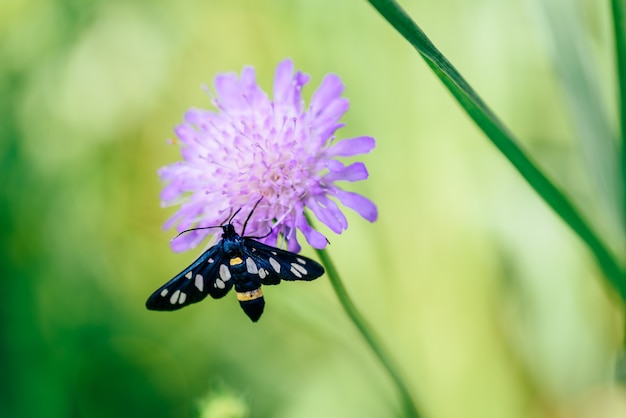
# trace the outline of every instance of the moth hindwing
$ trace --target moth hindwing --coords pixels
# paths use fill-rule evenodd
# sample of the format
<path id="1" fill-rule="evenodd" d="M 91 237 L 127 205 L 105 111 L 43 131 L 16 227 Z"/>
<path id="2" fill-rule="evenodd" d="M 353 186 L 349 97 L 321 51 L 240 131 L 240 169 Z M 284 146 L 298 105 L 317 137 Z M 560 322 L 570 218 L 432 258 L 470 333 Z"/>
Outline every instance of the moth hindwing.
<path id="1" fill-rule="evenodd" d="M 222 238 L 218 243 L 206 251 L 188 267 L 158 289 L 147 299 L 146 306 L 149 310 L 169 311 L 176 310 L 193 303 L 199 302 L 208 295 L 216 299 L 223 297 L 234 287 L 241 307 L 251 320 L 257 322 L 263 312 L 265 303 L 261 286 L 278 284 L 281 280 L 292 281 L 311 281 L 321 276 L 324 272 L 323 267 L 315 261 L 301 255 L 266 245 L 252 238 L 238 235 L 231 223 L 222 226 L 223 231 Z"/>

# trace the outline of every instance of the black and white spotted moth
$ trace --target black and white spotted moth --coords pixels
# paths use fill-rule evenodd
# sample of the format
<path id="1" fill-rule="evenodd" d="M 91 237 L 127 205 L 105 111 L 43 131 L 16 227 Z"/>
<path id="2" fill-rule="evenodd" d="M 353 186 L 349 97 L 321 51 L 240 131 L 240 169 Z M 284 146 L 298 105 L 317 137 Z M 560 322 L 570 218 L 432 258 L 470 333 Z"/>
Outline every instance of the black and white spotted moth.
<path id="1" fill-rule="evenodd" d="M 263 244 L 250 237 L 238 235 L 230 222 L 220 227 L 223 229 L 222 240 L 202 254 L 198 259 L 151 295 L 146 302 L 146 307 L 151 310 L 172 311 L 200 301 L 208 295 L 216 299 L 221 298 L 234 286 L 241 308 L 253 322 L 257 322 L 263 312 L 265 303 L 261 287 L 263 285 L 277 285 L 281 280 L 292 281 L 299 280 L 310 281 L 320 277 L 324 272 L 323 267 L 315 261 L 301 255 Z M 244 226 L 242 234 L 246 231 Z"/>

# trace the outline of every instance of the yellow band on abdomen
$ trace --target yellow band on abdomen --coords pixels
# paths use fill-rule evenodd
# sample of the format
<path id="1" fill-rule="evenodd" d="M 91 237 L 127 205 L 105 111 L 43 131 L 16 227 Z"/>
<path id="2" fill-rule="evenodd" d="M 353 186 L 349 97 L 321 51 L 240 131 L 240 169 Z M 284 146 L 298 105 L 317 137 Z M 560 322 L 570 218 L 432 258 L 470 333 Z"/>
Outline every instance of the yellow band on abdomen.
<path id="1" fill-rule="evenodd" d="M 257 299 L 263 296 L 263 294 L 261 289 L 260 287 L 256 289 L 251 291 L 241 292 L 237 292 L 237 297 L 239 301 L 249 301 Z"/>

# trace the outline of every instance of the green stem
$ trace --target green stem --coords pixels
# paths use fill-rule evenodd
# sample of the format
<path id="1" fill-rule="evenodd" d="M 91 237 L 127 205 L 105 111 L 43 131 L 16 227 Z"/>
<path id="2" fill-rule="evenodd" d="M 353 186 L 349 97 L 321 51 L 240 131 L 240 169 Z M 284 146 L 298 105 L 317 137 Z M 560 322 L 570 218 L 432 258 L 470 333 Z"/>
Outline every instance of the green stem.
<path id="1" fill-rule="evenodd" d="M 615 43 L 616 65 L 617 80 L 619 88 L 619 115 L 621 138 L 620 155 L 621 177 L 622 208 L 622 229 L 626 234 L 626 13 L 625 0 L 611 0 L 613 24 Z"/>
<path id="2" fill-rule="evenodd" d="M 365 320 L 356 307 L 350 298 L 340 278 L 339 274 L 331 260 L 326 250 L 319 250 L 318 248 L 317 253 L 324 267 L 336 294 L 342 306 L 349 317 L 387 372 L 395 385 L 400 395 L 405 413 L 407 417 L 419 418 L 420 416 L 407 387 L 398 370 L 387 353 L 384 350 Z"/>
<path id="3" fill-rule="evenodd" d="M 368 0 L 385 19 L 413 46 L 477 125 L 526 180 L 529 184 L 543 199 L 586 244 L 595 257 L 598 264 L 609 283 L 617 292 L 623 303 L 626 303 L 626 276 L 615 257 L 566 196 L 553 184 L 524 151 L 513 136 L 454 67 L 435 46 L 426 35 L 394 0 Z"/>

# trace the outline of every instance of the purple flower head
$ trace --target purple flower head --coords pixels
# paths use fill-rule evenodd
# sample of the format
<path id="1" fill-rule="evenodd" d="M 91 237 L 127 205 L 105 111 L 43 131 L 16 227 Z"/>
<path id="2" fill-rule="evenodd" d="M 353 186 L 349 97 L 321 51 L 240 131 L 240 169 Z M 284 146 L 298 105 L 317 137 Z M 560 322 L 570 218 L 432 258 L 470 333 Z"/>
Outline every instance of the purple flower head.
<path id="1" fill-rule="evenodd" d="M 336 159 L 370 152 L 375 146 L 374 139 L 366 136 L 336 141 L 335 132 L 344 125 L 339 121 L 349 106 L 348 99 L 341 97 L 344 87 L 339 77 L 331 74 L 324 78 L 307 109 L 300 93 L 310 77 L 300 71 L 294 72 L 293 62 L 288 59 L 281 62 L 276 69 L 272 101 L 257 85 L 253 68 L 245 66 L 240 77 L 232 73 L 220 74 L 215 79 L 216 96 L 212 101 L 217 110 L 190 109 L 185 115 L 185 121 L 174 130 L 181 141 L 183 160 L 164 167 L 159 171 L 160 178 L 167 183 L 160 196 L 164 205 L 181 204 L 180 209 L 165 224 L 166 229 L 177 223 L 177 230 L 223 224 L 235 210 L 242 209 L 233 221 L 240 234 L 243 223 L 257 201 L 261 200 L 248 223 L 245 235 L 250 236 L 266 236 L 259 240 L 275 247 L 280 235 L 286 243 L 289 251 L 297 252 L 301 249 L 296 238 L 296 230 L 300 230 L 310 245 L 316 248 L 324 248 L 327 242 L 325 236 L 312 228 L 303 214 L 306 207 L 336 234 L 347 228 L 347 220 L 335 200 L 352 209 L 370 222 L 377 219 L 377 207 L 365 197 L 342 189 L 336 183 L 340 181 L 352 182 L 366 179 L 368 175 L 365 165 L 359 162 L 347 165 Z M 196 230 L 183 235 L 172 242 L 174 251 L 183 251 L 197 246 L 207 235 L 214 234 L 216 230 Z"/>

